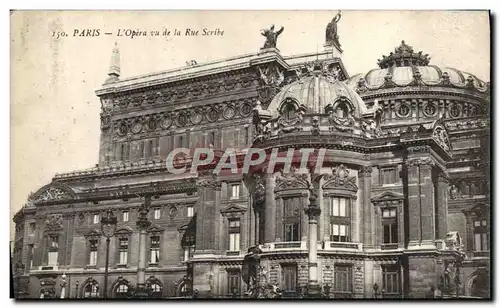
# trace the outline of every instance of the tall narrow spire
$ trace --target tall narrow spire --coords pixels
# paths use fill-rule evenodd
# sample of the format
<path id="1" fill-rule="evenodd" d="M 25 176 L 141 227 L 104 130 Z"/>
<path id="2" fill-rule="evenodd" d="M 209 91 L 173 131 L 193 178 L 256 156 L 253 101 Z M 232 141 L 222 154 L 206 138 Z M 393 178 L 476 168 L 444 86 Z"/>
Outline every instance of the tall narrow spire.
<path id="1" fill-rule="evenodd" d="M 115 41 L 115 45 L 113 49 L 108 74 L 109 77 L 106 79 L 105 83 L 110 83 L 114 82 L 118 80 L 120 75 L 120 55 L 118 47 L 118 45 Z"/>

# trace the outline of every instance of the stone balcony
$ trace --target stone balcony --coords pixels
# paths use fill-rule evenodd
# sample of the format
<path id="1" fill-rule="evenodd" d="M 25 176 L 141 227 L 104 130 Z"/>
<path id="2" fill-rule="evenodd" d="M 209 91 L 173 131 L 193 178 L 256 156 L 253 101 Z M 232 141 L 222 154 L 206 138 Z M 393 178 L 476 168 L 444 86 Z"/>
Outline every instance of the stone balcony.
<path id="1" fill-rule="evenodd" d="M 297 252 L 306 253 L 308 250 L 308 241 L 295 241 L 293 242 L 273 242 L 264 244 L 260 246 L 262 253 L 283 252 L 285 251 L 290 252 Z M 326 241 L 322 242 L 318 241 L 317 245 L 317 249 L 318 253 L 329 252 L 360 252 L 364 249 L 362 243 L 340 242 L 336 242 Z"/>

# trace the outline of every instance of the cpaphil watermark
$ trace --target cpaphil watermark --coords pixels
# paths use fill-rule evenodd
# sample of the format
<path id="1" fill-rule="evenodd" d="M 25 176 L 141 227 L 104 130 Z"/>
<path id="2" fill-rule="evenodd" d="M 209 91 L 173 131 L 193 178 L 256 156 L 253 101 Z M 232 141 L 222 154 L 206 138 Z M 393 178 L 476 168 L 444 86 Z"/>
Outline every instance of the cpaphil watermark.
<path id="1" fill-rule="evenodd" d="M 176 174 L 197 173 L 201 170 L 211 170 L 215 174 L 247 174 L 257 170 L 268 173 L 272 173 L 279 169 L 285 173 L 289 173 L 293 166 L 299 172 L 313 171 L 319 173 L 325 157 L 326 149 L 302 148 L 298 149 L 290 148 L 283 150 L 276 148 L 266 150 L 258 148 L 252 148 L 240 149 L 228 148 L 224 150 L 215 150 L 211 148 L 197 148 L 193 149 L 185 148 L 176 148 L 168 154 L 166 161 L 166 167 L 169 173 Z"/>

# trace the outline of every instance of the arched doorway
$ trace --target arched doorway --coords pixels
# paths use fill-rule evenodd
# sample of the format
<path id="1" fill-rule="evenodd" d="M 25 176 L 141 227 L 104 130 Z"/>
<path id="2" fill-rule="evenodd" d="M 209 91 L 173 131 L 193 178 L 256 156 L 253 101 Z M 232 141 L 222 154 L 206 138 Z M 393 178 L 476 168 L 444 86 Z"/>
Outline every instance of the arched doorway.
<path id="1" fill-rule="evenodd" d="M 476 275 L 472 283 L 470 292 L 471 296 L 485 298 L 489 298 L 490 296 L 490 292 L 489 275 L 486 274 L 488 273 L 481 273 L 477 275 Z"/>

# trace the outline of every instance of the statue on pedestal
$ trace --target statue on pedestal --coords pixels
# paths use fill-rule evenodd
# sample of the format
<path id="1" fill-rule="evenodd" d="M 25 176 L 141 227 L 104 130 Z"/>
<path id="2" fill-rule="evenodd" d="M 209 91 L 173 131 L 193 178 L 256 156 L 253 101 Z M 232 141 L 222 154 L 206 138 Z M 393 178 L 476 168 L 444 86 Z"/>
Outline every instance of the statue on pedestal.
<path id="1" fill-rule="evenodd" d="M 327 26 L 326 31 L 326 45 L 334 45 L 340 48 L 341 44 L 340 46 L 339 38 L 337 30 L 337 24 L 341 18 L 341 11 L 339 10 L 338 12 L 332 20 Z"/>
<path id="2" fill-rule="evenodd" d="M 272 48 L 276 48 L 277 40 L 278 36 L 283 32 L 284 28 L 285 27 L 281 27 L 281 29 L 277 31 L 274 31 L 274 25 L 272 25 L 269 29 L 265 29 L 261 30 L 261 35 L 265 36 L 266 40 L 262 49 Z"/>

